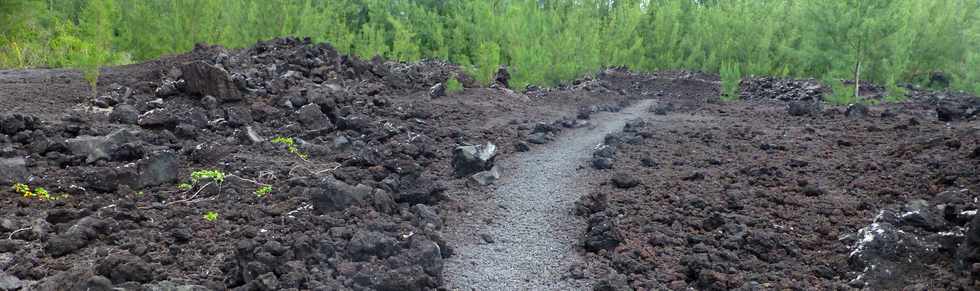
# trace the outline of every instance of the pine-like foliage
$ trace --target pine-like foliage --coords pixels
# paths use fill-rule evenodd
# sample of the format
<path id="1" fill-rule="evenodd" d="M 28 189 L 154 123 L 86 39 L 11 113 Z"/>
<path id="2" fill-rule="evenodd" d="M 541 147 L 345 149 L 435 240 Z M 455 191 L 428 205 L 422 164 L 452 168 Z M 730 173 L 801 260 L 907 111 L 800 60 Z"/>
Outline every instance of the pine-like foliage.
<path id="1" fill-rule="evenodd" d="M 607 67 L 624 66 L 634 70 L 688 69 L 732 75 L 769 75 L 869 81 L 885 85 L 893 92 L 900 92 L 899 84 L 912 83 L 939 89 L 950 88 L 980 92 L 980 0 L 831 0 L 809 1 L 779 0 L 587 0 L 567 1 L 545 0 L 33 0 L 0 0 L 0 67 L 84 67 L 140 61 L 190 50 L 196 43 L 205 42 L 233 48 L 248 46 L 256 41 L 281 36 L 306 36 L 333 44 L 338 50 L 365 58 L 379 56 L 398 61 L 414 61 L 427 58 L 449 60 L 466 68 L 478 80 L 487 84 L 498 66 L 507 64 L 512 75 L 511 85 L 520 88 L 531 84 L 554 85 Z M 949 83 L 929 82 L 936 73 L 948 76 Z"/>

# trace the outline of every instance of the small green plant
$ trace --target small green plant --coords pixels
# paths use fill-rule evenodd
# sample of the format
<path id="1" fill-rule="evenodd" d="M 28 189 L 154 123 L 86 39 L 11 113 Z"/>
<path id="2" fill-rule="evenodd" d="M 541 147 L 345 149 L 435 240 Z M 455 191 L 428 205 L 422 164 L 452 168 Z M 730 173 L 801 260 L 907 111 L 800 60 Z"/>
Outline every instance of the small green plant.
<path id="1" fill-rule="evenodd" d="M 255 191 L 255 195 L 260 198 L 263 198 L 272 192 L 273 189 L 272 189 L 271 185 L 262 185 L 256 190 Z"/>
<path id="2" fill-rule="evenodd" d="M 203 180 L 209 180 L 220 184 L 224 182 L 225 177 L 225 173 L 218 170 L 201 170 L 197 171 L 191 173 L 191 183 L 196 184 Z"/>
<path id="3" fill-rule="evenodd" d="M 853 93 L 854 92 L 853 85 L 847 85 L 843 84 L 840 80 L 825 80 L 824 82 L 830 86 L 831 90 L 830 94 L 825 98 L 829 103 L 837 105 L 846 105 L 856 103 L 858 100 Z"/>
<path id="4" fill-rule="evenodd" d="M 208 181 L 216 183 L 219 185 L 223 183 L 226 177 L 225 173 L 219 170 L 215 170 L 200 170 L 192 172 L 190 176 L 190 183 L 185 182 L 177 185 L 177 189 L 180 191 L 189 191 L 193 189 L 198 186 L 200 182 L 204 181 Z M 210 184 L 209 182 L 205 187 Z"/>
<path id="5" fill-rule="evenodd" d="M 17 183 L 13 185 L 12 189 L 13 189 L 15 193 L 21 194 L 22 196 L 26 197 L 30 196 L 31 193 L 30 188 L 27 184 Z"/>
<path id="6" fill-rule="evenodd" d="M 738 64 L 729 62 L 730 63 L 723 63 L 720 70 L 720 73 L 722 81 L 723 93 L 722 99 L 728 101 L 738 100 L 738 91 L 741 78 L 740 68 Z"/>
<path id="7" fill-rule="evenodd" d="M 309 158 L 308 154 L 304 153 L 298 149 L 293 138 L 289 137 L 275 137 L 270 141 L 274 144 L 282 144 L 287 146 L 287 151 L 290 153 L 295 155 L 304 160 L 306 160 Z"/>
<path id="8" fill-rule="evenodd" d="M 28 198 L 36 198 L 36 199 L 49 201 L 50 200 L 59 200 L 65 198 L 69 196 L 68 194 L 55 195 L 51 195 L 45 188 L 39 187 L 34 188 L 34 190 L 31 190 L 30 186 L 22 183 L 15 183 L 12 188 L 14 192 L 19 194 L 23 197 Z"/>
<path id="9" fill-rule="evenodd" d="M 457 75 L 453 74 L 446 82 L 446 92 L 449 93 L 461 92 L 463 89 L 462 85 L 458 79 Z"/>
<path id="10" fill-rule="evenodd" d="M 204 213 L 203 217 L 206 221 L 213 222 L 217 220 L 218 218 L 218 213 L 214 211 L 208 211 Z"/>
<path id="11" fill-rule="evenodd" d="M 35 188 L 34 193 L 36 197 L 42 200 L 52 200 L 52 198 L 47 190 L 43 188 L 39 187 Z"/>

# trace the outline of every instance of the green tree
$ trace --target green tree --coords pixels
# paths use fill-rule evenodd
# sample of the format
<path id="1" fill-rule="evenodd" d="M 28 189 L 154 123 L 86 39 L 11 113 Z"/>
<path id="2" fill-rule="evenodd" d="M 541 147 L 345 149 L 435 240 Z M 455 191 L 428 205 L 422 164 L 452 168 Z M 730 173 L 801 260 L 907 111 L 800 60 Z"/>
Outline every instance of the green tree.
<path id="1" fill-rule="evenodd" d="M 859 90 L 863 70 L 873 72 L 875 68 L 880 73 L 885 64 L 880 61 L 895 49 L 887 40 L 898 32 L 902 22 L 900 9 L 908 4 L 901 0 L 829 0 L 808 2 L 810 6 L 808 12 L 813 35 L 810 44 L 817 51 L 813 53 L 841 61 L 830 61 L 831 71 L 841 71 L 845 67 L 850 67 L 850 74 L 855 82 L 854 97 L 859 96 Z"/>

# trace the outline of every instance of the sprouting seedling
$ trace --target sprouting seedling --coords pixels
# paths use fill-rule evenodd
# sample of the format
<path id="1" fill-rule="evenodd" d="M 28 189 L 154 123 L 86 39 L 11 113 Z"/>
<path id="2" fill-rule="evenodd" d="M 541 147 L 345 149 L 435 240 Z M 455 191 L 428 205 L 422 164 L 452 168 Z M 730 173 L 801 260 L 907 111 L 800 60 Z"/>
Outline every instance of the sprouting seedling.
<path id="1" fill-rule="evenodd" d="M 177 186 L 177 188 L 178 190 L 185 191 L 191 190 L 193 187 L 194 186 L 188 183 L 182 183 Z"/>
<path id="2" fill-rule="evenodd" d="M 272 192 L 272 188 L 271 185 L 262 185 L 262 186 L 258 188 L 255 192 L 256 196 L 260 198 L 263 198 Z"/>
<path id="3" fill-rule="evenodd" d="M 301 152 L 297 147 L 293 138 L 287 137 L 276 137 L 269 141 L 275 144 L 283 144 L 287 146 L 287 151 L 290 153 L 295 155 L 304 160 L 306 160 L 309 158 L 308 154 Z"/>
<path id="4" fill-rule="evenodd" d="M 207 211 L 203 216 L 203 217 L 206 221 L 213 222 L 217 220 L 218 218 L 218 213 L 214 211 Z"/>

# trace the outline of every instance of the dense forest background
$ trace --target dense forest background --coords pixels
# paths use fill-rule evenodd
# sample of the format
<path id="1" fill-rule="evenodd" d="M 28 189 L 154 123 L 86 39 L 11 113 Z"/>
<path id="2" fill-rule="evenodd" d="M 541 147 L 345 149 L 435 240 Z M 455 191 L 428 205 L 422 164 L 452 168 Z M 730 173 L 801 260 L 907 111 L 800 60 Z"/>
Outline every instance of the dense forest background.
<path id="1" fill-rule="evenodd" d="M 513 86 L 552 85 L 610 66 L 625 66 L 638 71 L 685 69 L 719 73 L 730 85 L 742 75 L 765 75 L 820 78 L 826 80 L 867 80 L 886 86 L 893 92 L 901 91 L 900 84 L 938 85 L 928 80 L 939 71 L 948 78 L 950 88 L 980 93 L 980 0 L 830 0 L 808 1 L 774 0 L 281 0 L 0 0 L 0 68 L 53 67 L 97 68 L 102 65 L 125 64 L 190 50 L 195 43 L 202 42 L 236 48 L 278 36 L 309 36 L 318 41 L 328 41 L 339 50 L 366 58 L 379 55 L 396 60 L 444 59 L 462 65 L 479 80 L 487 82 L 500 63 L 510 66 Z"/>

